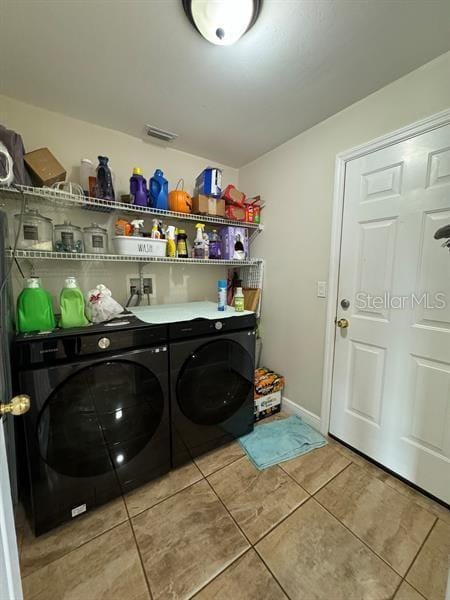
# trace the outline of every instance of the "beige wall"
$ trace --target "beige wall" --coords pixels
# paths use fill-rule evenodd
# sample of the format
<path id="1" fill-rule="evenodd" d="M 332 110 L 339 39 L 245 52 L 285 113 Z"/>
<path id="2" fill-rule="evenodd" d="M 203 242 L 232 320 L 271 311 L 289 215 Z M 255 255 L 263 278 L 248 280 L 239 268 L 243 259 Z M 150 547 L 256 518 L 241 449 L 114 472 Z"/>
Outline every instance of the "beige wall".
<path id="1" fill-rule="evenodd" d="M 174 188 L 179 178 L 184 178 L 187 191 L 192 192 L 195 177 L 211 162 L 207 159 L 147 143 L 137 138 L 26 104 L 4 96 L 0 96 L 0 123 L 21 133 L 27 151 L 47 145 L 67 170 L 69 180 L 78 182 L 80 158 L 89 158 L 96 162 L 97 155 L 104 154 L 110 157 L 110 163 L 116 177 L 116 192 L 128 193 L 130 175 L 134 166 L 141 166 L 146 178 L 150 177 L 156 168 L 161 168 L 169 181 L 169 189 Z M 144 272 L 155 276 L 157 303 L 169 303 L 216 298 L 216 280 L 226 275 L 223 267 L 148 265 Z M 110 287 L 118 300 L 123 303 L 127 296 L 127 275 L 137 275 L 137 267 L 132 263 L 51 263 L 47 261 L 35 261 L 36 274 L 42 275 L 46 288 L 54 295 L 55 306 L 63 281 L 63 275 L 74 272 L 79 278 L 82 289 L 86 291 L 101 282 Z M 74 224 L 86 226 L 94 220 L 103 226 L 107 226 L 111 232 L 117 213 L 107 214 L 72 208 L 69 217 Z M 63 210 L 57 210 L 44 205 L 40 207 L 41 213 L 52 218 L 55 224 L 62 222 L 69 215 Z M 224 183 L 238 183 L 238 171 L 222 165 Z M 14 269 L 14 286 L 16 294 L 23 284 L 18 272 Z M 7 200 L 7 212 L 11 215 L 17 212 L 18 204 Z M 30 273 L 30 265 L 22 261 L 26 276 Z M 188 230 L 193 233 L 193 227 L 186 226 Z M 146 226 L 150 227 L 151 223 L 146 221 Z"/>
<path id="2" fill-rule="evenodd" d="M 264 344 L 263 357 L 264 363 L 284 374 L 287 381 L 285 396 L 312 413 L 320 415 L 321 402 L 326 300 L 316 297 L 316 281 L 327 279 L 328 275 L 334 172 L 336 154 L 450 107 L 450 53 L 447 53 L 307 131 L 241 169 L 239 173 L 240 188 L 253 195 L 260 193 L 267 205 L 263 215 L 265 230 L 255 243 L 254 253 L 266 259 L 265 283 L 263 301 L 262 327 Z"/>
<path id="3" fill-rule="evenodd" d="M 253 246 L 253 255 L 266 258 L 266 274 L 263 304 L 262 330 L 264 342 L 264 363 L 286 375 L 287 382 L 286 396 L 315 415 L 320 413 L 323 362 L 326 300 L 316 298 L 316 281 L 327 279 L 328 271 L 334 168 L 336 154 L 449 107 L 450 103 L 450 54 L 449 52 L 298 136 L 238 171 L 224 166 L 224 183 L 234 183 L 250 195 L 260 193 L 267 205 L 262 216 L 266 227 Z M 154 146 L 122 133 L 83 122 L 0 96 L 0 123 L 21 132 L 28 150 L 47 145 L 65 166 L 71 179 L 78 179 L 77 168 L 82 157 L 94 158 L 101 153 L 110 156 L 119 191 L 126 191 L 132 166 L 141 166 L 148 177 L 158 166 L 163 169 L 172 187 L 183 176 L 190 192 L 194 178 L 209 163 L 206 159 Z M 215 298 L 216 279 L 223 275 L 222 268 L 206 267 L 151 265 L 145 271 L 156 275 L 157 303 Z M 100 281 L 111 287 L 118 300 L 123 302 L 126 296 L 126 276 L 138 270 L 132 265 L 94 263 L 78 266 L 35 262 L 35 267 L 44 278 L 48 289 L 56 296 L 61 286 L 61 272 L 76 272 L 85 290 Z M 95 216 L 78 209 L 76 220 L 83 226 Z M 96 212 L 95 219 L 111 226 L 114 216 L 100 216 Z M 61 222 L 64 214 L 53 214 L 55 222 Z M 15 270 L 16 289 L 20 282 Z"/>

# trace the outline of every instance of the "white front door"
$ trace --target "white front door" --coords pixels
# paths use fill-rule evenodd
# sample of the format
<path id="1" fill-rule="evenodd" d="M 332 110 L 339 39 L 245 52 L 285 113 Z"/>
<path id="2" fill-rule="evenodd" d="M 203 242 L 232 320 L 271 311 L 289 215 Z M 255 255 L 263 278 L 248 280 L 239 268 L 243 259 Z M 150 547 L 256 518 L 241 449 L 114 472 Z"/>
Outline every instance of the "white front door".
<path id="1" fill-rule="evenodd" d="M 450 503 L 450 253 L 434 236 L 435 230 L 450 223 L 450 126 L 445 126 L 348 162 L 346 168 L 337 319 L 348 319 L 348 328 L 336 328 L 330 432 L 357 449 L 445 502 Z"/>
<path id="2" fill-rule="evenodd" d="M 0 416 L 0 600 L 22 600 L 22 592 L 14 520 L 12 505 L 8 467 L 5 442 L 4 421 Z"/>

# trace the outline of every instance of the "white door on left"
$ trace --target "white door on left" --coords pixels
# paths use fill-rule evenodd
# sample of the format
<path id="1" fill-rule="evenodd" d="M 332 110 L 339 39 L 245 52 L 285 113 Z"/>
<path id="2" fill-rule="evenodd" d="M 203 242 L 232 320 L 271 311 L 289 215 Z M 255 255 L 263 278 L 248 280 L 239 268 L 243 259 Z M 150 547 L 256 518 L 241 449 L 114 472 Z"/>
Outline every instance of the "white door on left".
<path id="1" fill-rule="evenodd" d="M 13 512 L 6 450 L 4 426 L 4 418 L 0 417 L 0 600 L 23 600 L 21 583 Z"/>

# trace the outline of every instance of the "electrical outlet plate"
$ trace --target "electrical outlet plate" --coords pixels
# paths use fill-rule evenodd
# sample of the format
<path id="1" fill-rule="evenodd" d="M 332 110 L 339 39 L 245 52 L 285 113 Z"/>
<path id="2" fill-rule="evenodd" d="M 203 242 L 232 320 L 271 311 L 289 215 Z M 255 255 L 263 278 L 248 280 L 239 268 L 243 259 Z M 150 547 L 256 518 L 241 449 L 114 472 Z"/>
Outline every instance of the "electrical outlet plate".
<path id="1" fill-rule="evenodd" d="M 155 277 L 152 275 L 145 275 L 143 278 L 144 287 L 145 289 L 148 285 L 150 289 L 150 298 L 154 298 L 156 296 L 155 281 Z M 131 292 L 131 288 L 134 287 L 138 290 L 140 285 L 140 280 L 139 275 L 128 275 L 126 279 L 127 279 L 126 288 L 128 296 Z"/>

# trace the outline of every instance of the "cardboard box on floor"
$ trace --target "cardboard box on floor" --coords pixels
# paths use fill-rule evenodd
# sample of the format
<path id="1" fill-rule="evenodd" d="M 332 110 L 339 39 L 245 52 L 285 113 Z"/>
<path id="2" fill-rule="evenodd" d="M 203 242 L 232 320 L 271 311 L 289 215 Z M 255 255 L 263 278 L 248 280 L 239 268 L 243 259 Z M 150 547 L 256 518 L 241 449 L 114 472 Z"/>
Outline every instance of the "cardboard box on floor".
<path id="1" fill-rule="evenodd" d="M 192 197 L 192 213 L 197 214 L 209 215 L 214 216 L 225 217 L 225 200 L 211 197 L 199 194 L 199 195 Z"/>
<path id="2" fill-rule="evenodd" d="M 48 148 L 40 148 L 24 155 L 24 161 L 30 174 L 34 184 L 39 187 L 46 186 L 50 186 L 59 181 L 65 181 L 66 173 L 64 168 L 53 155 Z"/>
<path id="3" fill-rule="evenodd" d="M 255 404 L 254 413 L 256 422 L 275 413 L 280 412 L 281 406 L 282 391 L 284 387 L 285 381 L 284 377 L 279 375 L 267 368 L 263 367 L 255 370 L 254 398 Z"/>

